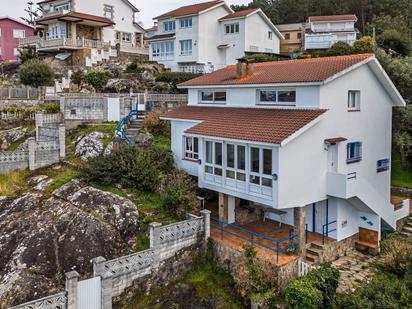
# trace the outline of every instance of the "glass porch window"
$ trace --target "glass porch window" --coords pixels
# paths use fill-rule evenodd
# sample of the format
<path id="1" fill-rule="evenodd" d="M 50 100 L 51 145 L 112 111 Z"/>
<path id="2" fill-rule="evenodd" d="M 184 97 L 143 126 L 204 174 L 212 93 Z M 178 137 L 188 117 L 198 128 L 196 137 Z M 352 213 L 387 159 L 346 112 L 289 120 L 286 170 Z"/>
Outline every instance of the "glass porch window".
<path id="1" fill-rule="evenodd" d="M 205 159 L 206 157 L 205 168 L 205 173 L 212 174 L 214 174 L 218 176 L 222 176 L 223 174 L 222 164 L 223 162 L 223 144 L 218 142 L 206 141 L 205 146 L 206 144 L 205 150 L 206 148 Z"/>
<path id="2" fill-rule="evenodd" d="M 270 149 L 251 147 L 250 150 L 250 162 L 251 166 L 250 177 L 250 183 L 255 185 L 259 185 L 267 187 L 272 187 L 272 150 Z"/>
<path id="3" fill-rule="evenodd" d="M 230 144 L 226 144 L 226 177 L 231 179 L 235 179 L 239 181 L 246 181 L 245 166 L 245 146 Z"/>
<path id="4" fill-rule="evenodd" d="M 198 159 L 199 157 L 198 150 L 199 152 L 198 142 L 198 138 L 194 137 L 186 136 L 184 137 L 185 143 L 185 148 L 184 157 L 188 159 Z"/>

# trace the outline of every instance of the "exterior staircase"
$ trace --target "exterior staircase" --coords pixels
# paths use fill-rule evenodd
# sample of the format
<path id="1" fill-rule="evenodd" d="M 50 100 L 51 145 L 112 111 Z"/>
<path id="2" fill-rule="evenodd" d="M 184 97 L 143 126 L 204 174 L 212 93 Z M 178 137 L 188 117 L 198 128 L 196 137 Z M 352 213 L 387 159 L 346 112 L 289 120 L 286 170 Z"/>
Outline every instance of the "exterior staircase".
<path id="1" fill-rule="evenodd" d="M 407 220 L 400 233 L 403 236 L 408 238 L 412 238 L 412 216 L 409 216 L 407 219 Z"/>
<path id="2" fill-rule="evenodd" d="M 124 132 L 132 143 L 132 146 L 135 142 L 136 138 L 138 135 L 142 127 L 143 123 L 143 118 L 140 118 L 139 116 L 139 118 L 131 120 Z"/>
<path id="3" fill-rule="evenodd" d="M 314 265 L 319 265 L 321 262 L 321 256 L 324 249 L 324 245 L 320 242 L 312 242 L 309 247 L 309 248 L 306 249 L 306 255 L 305 257 L 306 261 Z"/>

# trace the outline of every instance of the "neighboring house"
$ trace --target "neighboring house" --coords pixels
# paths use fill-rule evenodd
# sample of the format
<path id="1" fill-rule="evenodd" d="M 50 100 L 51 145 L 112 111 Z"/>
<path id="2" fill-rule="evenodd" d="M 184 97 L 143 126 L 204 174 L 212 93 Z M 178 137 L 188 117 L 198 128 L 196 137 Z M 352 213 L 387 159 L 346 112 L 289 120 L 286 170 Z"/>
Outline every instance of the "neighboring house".
<path id="1" fill-rule="evenodd" d="M 159 62 L 175 71 L 208 72 L 221 68 L 229 64 L 234 64 L 238 58 L 242 57 L 249 53 L 259 53 L 278 54 L 281 34 L 266 16 L 261 9 L 254 9 L 235 12 L 223 1 L 212 1 L 208 2 L 185 6 L 163 14 L 154 18 L 158 25 L 157 34 L 148 39 L 150 46 L 150 60 Z"/>
<path id="2" fill-rule="evenodd" d="M 284 55 L 288 55 L 295 52 L 299 52 L 303 50 L 303 46 L 304 38 L 306 30 L 306 23 L 295 23 L 293 24 L 286 24 L 276 25 L 276 28 L 280 31 L 283 36 L 280 43 L 280 54 Z"/>
<path id="3" fill-rule="evenodd" d="M 158 30 L 158 25 L 156 24 L 151 27 L 152 28 L 145 29 L 145 36 L 146 38 L 150 38 L 156 35 L 156 34 Z"/>
<path id="4" fill-rule="evenodd" d="M 305 35 L 304 50 L 317 50 L 328 49 L 335 43 L 340 41 L 345 42 L 352 46 L 356 39 L 356 33 L 355 24 L 357 20 L 356 15 L 348 15 L 317 16 L 310 16 L 308 19 L 308 28 Z"/>
<path id="5" fill-rule="evenodd" d="M 6 16 L 4 17 L 0 17 L 0 61 L 6 61 L 8 60 L 13 61 L 18 60 L 18 56 L 19 52 L 18 50 L 19 44 L 19 39 L 24 38 L 28 36 L 32 36 L 34 31 L 32 27 L 11 17 Z"/>
<path id="6" fill-rule="evenodd" d="M 86 66 L 121 52 L 130 54 L 147 55 L 148 51 L 144 47 L 144 30 L 136 21 L 138 9 L 127 0 L 113 0 L 109 1 L 99 0 L 90 1 L 70 0 L 46 0 L 38 3 L 43 13 L 42 17 L 36 20 L 37 36 L 27 38 L 20 41 L 20 46 L 35 46 L 39 52 L 70 52 L 73 57 L 81 61 L 87 57 Z"/>
<path id="7" fill-rule="evenodd" d="M 242 206 L 252 209 L 259 207 L 265 208 L 265 217 L 294 227 L 301 245 L 306 231 L 328 236 L 340 245 L 347 246 L 358 240 L 358 244 L 377 249 L 382 228 L 394 229 L 398 219 L 408 215 L 407 205 L 400 213 L 390 202 L 390 177 L 392 113 L 393 106 L 405 106 L 405 102 L 373 54 L 346 56 L 258 63 L 246 68 L 248 64 L 240 63 L 180 84 L 180 88 L 188 90 L 189 105 L 166 113 L 162 119 L 171 121 L 171 143 L 176 165 L 198 179 L 198 186 L 219 193 L 219 216 L 230 223 L 237 222 L 237 209 Z"/>

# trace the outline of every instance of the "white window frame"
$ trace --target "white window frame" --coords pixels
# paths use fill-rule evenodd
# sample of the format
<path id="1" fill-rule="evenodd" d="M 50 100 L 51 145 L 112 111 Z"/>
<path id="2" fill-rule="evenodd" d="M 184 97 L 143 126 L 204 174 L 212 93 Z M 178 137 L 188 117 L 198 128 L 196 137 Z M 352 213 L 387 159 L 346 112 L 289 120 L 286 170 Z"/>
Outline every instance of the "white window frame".
<path id="1" fill-rule="evenodd" d="M 163 31 L 166 32 L 174 32 L 176 28 L 176 23 L 173 19 L 173 21 L 167 21 L 163 22 Z"/>
<path id="2" fill-rule="evenodd" d="M 362 161 L 362 142 L 351 142 L 347 143 L 347 155 L 346 162 L 347 164 L 356 163 Z M 350 149 L 351 146 L 355 147 L 354 152 L 352 157 Z"/>
<path id="3" fill-rule="evenodd" d="M 278 89 L 268 88 L 257 89 L 257 100 L 258 104 L 263 105 L 270 105 L 291 106 L 295 106 L 297 101 L 297 90 L 294 88 L 282 88 Z M 285 101 L 279 101 L 279 93 L 281 92 L 294 92 L 295 94 L 295 100 L 293 101 L 289 101 L 283 102 Z M 275 101 L 262 101 L 261 98 L 261 92 L 274 92 L 276 93 L 276 97 Z"/>
<path id="4" fill-rule="evenodd" d="M 121 40 L 122 42 L 126 42 L 128 43 L 132 42 L 132 33 L 125 32 L 121 32 Z"/>
<path id="5" fill-rule="evenodd" d="M 211 104 L 226 104 L 227 100 L 227 91 L 225 90 L 200 90 L 199 93 L 199 101 L 200 103 Z M 225 93 L 225 99 L 224 101 L 220 100 L 216 100 L 216 93 Z M 204 100 L 203 97 L 203 93 L 206 93 L 204 92 L 212 93 L 212 100 Z"/>
<path id="6" fill-rule="evenodd" d="M 207 174 L 213 175 L 219 177 L 223 177 L 224 171 L 223 166 L 225 158 L 224 154 L 225 150 L 223 141 L 218 141 L 206 140 L 204 141 L 205 157 L 204 155 L 205 160 L 205 164 L 204 172 Z M 222 146 L 222 161 L 220 165 L 216 162 L 216 144 L 221 144 Z M 211 152 L 212 158 L 212 162 L 207 162 L 207 143 L 211 143 L 212 145 L 212 154 Z M 207 171 L 208 169 L 209 168 L 213 171 L 211 172 Z M 220 174 L 216 171 L 219 171 L 220 169 Z"/>
<path id="7" fill-rule="evenodd" d="M 49 25 L 48 30 L 48 38 L 49 40 L 60 39 L 66 38 L 67 34 L 66 28 L 66 24 L 62 22 L 57 22 L 59 23 L 54 23 Z"/>
<path id="8" fill-rule="evenodd" d="M 229 35 L 238 34 L 240 31 L 240 24 L 237 22 L 233 23 L 228 23 L 224 24 L 224 31 L 225 35 Z"/>
<path id="9" fill-rule="evenodd" d="M 200 138 L 191 136 L 185 135 L 183 137 L 183 158 L 186 159 L 196 161 L 199 159 L 199 139 Z M 195 139 L 197 142 L 197 152 L 195 149 Z"/>
<path id="10" fill-rule="evenodd" d="M 25 30 L 21 29 L 13 29 L 13 38 L 20 39 L 20 38 L 24 38 L 26 37 L 25 33 L 26 34 Z"/>
<path id="11" fill-rule="evenodd" d="M 348 111 L 360 111 L 361 99 L 361 91 L 359 90 L 349 90 L 348 93 L 348 98 L 347 105 Z"/>
<path id="12" fill-rule="evenodd" d="M 262 186 L 272 188 L 273 186 L 273 150 L 270 148 L 255 146 L 251 145 L 249 148 L 249 161 L 250 159 L 249 167 L 250 165 L 249 172 L 249 181 L 251 185 Z M 263 156 L 264 150 L 268 150 L 271 151 L 271 170 L 270 174 L 265 174 L 264 171 L 264 154 Z M 252 171 L 252 148 L 260 150 L 259 151 L 259 172 Z M 252 181 L 252 177 L 256 177 L 259 178 L 259 184 L 253 183 Z M 263 184 L 263 180 L 267 180 L 270 185 L 270 186 Z"/>
<path id="13" fill-rule="evenodd" d="M 181 29 L 183 29 L 192 28 L 193 26 L 193 20 L 190 16 L 189 18 L 185 18 L 179 19 L 179 24 Z"/>
<path id="14" fill-rule="evenodd" d="M 2 28 L 0 28 L 0 38 L 2 35 Z"/>
<path id="15" fill-rule="evenodd" d="M 70 11 L 70 3 L 65 3 L 63 4 L 54 5 L 53 7 L 53 11 L 56 12 Z"/>
<path id="16" fill-rule="evenodd" d="M 160 42 L 155 42 L 151 43 L 152 53 L 152 57 L 158 59 L 166 59 L 173 58 L 174 56 L 174 41 L 164 41 Z"/>
<path id="17" fill-rule="evenodd" d="M 193 52 L 193 41 L 190 39 L 186 40 L 181 40 L 179 41 L 180 53 L 181 56 L 191 56 Z"/>
<path id="18" fill-rule="evenodd" d="M 246 171 L 247 161 L 246 163 L 247 157 L 247 146 L 245 145 L 234 143 L 228 142 L 224 144 L 225 171 L 224 172 L 226 178 L 238 181 L 244 183 L 246 183 L 247 177 Z M 234 148 L 234 167 L 229 167 L 228 164 L 228 152 L 227 150 L 229 145 L 232 145 Z M 239 168 L 239 150 L 240 146 L 244 148 L 244 169 Z M 234 178 L 228 176 L 228 172 L 230 172 L 234 173 Z"/>
<path id="19" fill-rule="evenodd" d="M 272 31 L 268 31 L 268 38 L 269 40 L 273 40 L 273 32 Z"/>

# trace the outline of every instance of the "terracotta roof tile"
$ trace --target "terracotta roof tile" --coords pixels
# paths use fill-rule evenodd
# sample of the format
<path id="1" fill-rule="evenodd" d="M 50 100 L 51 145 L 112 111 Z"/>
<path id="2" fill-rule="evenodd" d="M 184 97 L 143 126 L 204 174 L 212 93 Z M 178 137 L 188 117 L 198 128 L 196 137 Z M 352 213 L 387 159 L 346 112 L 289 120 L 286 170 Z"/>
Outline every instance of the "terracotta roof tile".
<path id="1" fill-rule="evenodd" d="M 163 115 L 163 118 L 198 120 L 201 122 L 188 129 L 186 133 L 225 138 L 261 142 L 275 144 L 279 144 L 294 133 L 327 111 L 326 110 L 316 109 L 296 109 L 242 108 L 220 107 L 204 107 L 187 106 L 175 109 Z"/>
<path id="2" fill-rule="evenodd" d="M 232 19 L 235 18 L 244 17 L 258 10 L 260 10 L 256 8 L 252 8 L 254 9 L 248 9 L 235 12 L 227 15 L 221 18 L 220 20 Z"/>
<path id="3" fill-rule="evenodd" d="M 253 74 L 239 79 L 236 74 L 236 66 L 232 65 L 220 70 L 199 77 L 180 84 L 179 86 L 184 87 L 188 86 L 227 85 L 267 84 L 280 83 L 317 82 L 323 81 L 348 68 L 369 58 L 373 57 L 373 54 L 357 54 L 359 55 L 340 56 L 298 60 L 278 61 L 259 63 L 254 64 Z"/>
<path id="4" fill-rule="evenodd" d="M 77 12 L 71 11 L 71 12 L 52 15 L 36 20 L 36 23 L 40 23 L 51 20 L 58 19 L 66 18 L 67 17 L 72 18 L 76 18 L 78 19 L 91 21 L 103 23 L 109 25 L 113 25 L 116 23 L 115 22 L 105 17 L 104 17 L 93 15 Z"/>
<path id="5" fill-rule="evenodd" d="M 216 5 L 220 3 L 223 3 L 224 1 L 219 0 L 217 1 L 212 1 L 200 3 L 192 5 L 183 6 L 153 18 L 154 19 L 158 19 L 183 16 L 194 15 L 199 13 Z"/>
<path id="6" fill-rule="evenodd" d="M 357 21 L 357 19 L 356 15 L 352 14 L 347 14 L 345 15 L 338 15 L 320 16 L 309 16 L 308 20 L 310 21 L 308 22 L 327 21 L 346 21 L 348 20 L 353 21 Z"/>

